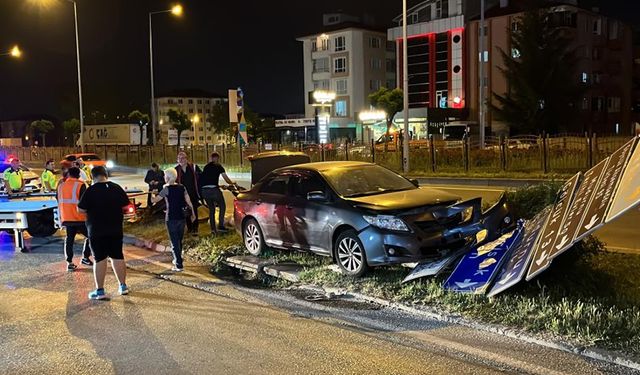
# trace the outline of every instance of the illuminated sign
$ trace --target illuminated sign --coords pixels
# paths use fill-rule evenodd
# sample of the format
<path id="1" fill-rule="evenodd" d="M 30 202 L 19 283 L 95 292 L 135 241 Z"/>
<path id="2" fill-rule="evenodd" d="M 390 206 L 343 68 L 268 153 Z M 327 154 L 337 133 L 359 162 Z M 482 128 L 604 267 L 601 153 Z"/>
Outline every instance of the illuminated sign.
<path id="1" fill-rule="evenodd" d="M 323 144 L 328 143 L 328 132 L 330 116 L 326 113 L 318 115 L 318 133 L 319 143 Z"/>

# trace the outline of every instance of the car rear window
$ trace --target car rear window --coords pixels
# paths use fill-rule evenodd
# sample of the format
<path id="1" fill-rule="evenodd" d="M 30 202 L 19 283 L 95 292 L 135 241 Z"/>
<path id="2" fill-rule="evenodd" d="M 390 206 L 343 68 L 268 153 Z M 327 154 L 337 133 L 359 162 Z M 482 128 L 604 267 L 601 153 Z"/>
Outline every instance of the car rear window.
<path id="1" fill-rule="evenodd" d="M 260 193 L 285 195 L 287 192 L 288 183 L 290 176 L 288 175 L 281 175 L 277 176 L 263 184 L 260 190 Z"/>

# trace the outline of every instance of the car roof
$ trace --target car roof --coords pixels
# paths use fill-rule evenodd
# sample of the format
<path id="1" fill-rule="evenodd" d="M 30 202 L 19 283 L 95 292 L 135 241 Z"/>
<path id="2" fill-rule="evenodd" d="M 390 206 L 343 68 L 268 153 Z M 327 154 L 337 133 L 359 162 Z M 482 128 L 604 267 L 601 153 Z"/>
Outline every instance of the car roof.
<path id="1" fill-rule="evenodd" d="M 376 164 L 366 162 L 350 161 L 329 161 L 325 162 L 318 162 L 299 164 L 288 167 L 281 168 L 284 169 L 301 169 L 317 171 L 324 171 L 335 168 L 347 168 L 361 166 L 375 166 Z"/>

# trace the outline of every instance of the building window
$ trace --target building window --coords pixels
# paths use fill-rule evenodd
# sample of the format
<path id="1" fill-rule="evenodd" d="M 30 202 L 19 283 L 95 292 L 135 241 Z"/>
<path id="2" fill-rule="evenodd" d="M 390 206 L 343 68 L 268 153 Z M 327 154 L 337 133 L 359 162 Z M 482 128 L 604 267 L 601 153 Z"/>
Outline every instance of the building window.
<path id="1" fill-rule="evenodd" d="M 583 97 L 582 100 L 582 110 L 587 110 L 589 105 L 589 101 L 587 97 Z"/>
<path id="2" fill-rule="evenodd" d="M 202 104 L 202 100 L 200 98 L 198 101 L 197 99 L 197 104 Z"/>
<path id="3" fill-rule="evenodd" d="M 435 6 L 435 18 L 437 19 L 444 18 L 448 17 L 448 0 L 437 0 Z"/>
<path id="4" fill-rule="evenodd" d="M 347 101 L 345 100 L 337 100 L 335 103 L 335 116 L 338 117 L 347 117 L 348 110 L 347 109 Z"/>
<path id="5" fill-rule="evenodd" d="M 396 70 L 396 61 L 393 59 L 386 59 L 386 72 L 390 73 L 394 73 Z"/>
<path id="6" fill-rule="evenodd" d="M 380 70 L 382 67 L 382 60 L 374 57 L 370 61 L 370 65 L 371 69 L 376 70 Z"/>
<path id="7" fill-rule="evenodd" d="M 581 75 L 581 82 L 584 83 L 588 83 L 588 77 L 589 77 L 588 73 L 584 72 L 582 72 Z"/>
<path id="8" fill-rule="evenodd" d="M 600 84 L 601 82 L 601 78 L 602 74 L 599 72 L 594 72 L 592 75 L 592 82 L 595 84 Z"/>
<path id="9" fill-rule="evenodd" d="M 593 34 L 596 35 L 601 35 L 602 31 L 602 23 L 600 18 L 599 18 L 593 21 Z"/>
<path id="10" fill-rule="evenodd" d="M 178 99 L 178 104 L 183 104 L 183 100 L 182 99 Z"/>
<path id="11" fill-rule="evenodd" d="M 194 113 L 194 109 L 193 108 L 189 108 L 189 113 Z"/>
<path id="12" fill-rule="evenodd" d="M 592 51 L 592 60 L 599 60 L 600 58 L 600 49 L 595 47 L 594 47 Z"/>
<path id="13" fill-rule="evenodd" d="M 336 81 L 336 94 L 339 95 L 347 95 L 347 80 L 345 79 L 341 79 Z"/>
<path id="14" fill-rule="evenodd" d="M 210 109 L 206 109 L 205 111 L 207 114 L 211 113 L 211 110 Z"/>
<path id="15" fill-rule="evenodd" d="M 617 21 L 613 20 L 610 20 L 609 22 L 608 35 L 609 39 L 612 40 L 618 39 L 618 30 L 619 26 Z"/>
<path id="16" fill-rule="evenodd" d="M 604 109 L 604 98 L 602 97 L 593 97 L 591 100 L 591 110 L 594 112 L 602 112 Z"/>
<path id="17" fill-rule="evenodd" d="M 347 71 L 346 62 L 346 57 L 337 57 L 339 58 L 334 58 L 333 62 L 334 68 L 334 73 L 344 73 Z"/>
<path id="18" fill-rule="evenodd" d="M 316 52 L 317 50 L 317 42 L 316 40 L 312 40 L 311 45 L 312 52 Z"/>
<path id="19" fill-rule="evenodd" d="M 618 97 L 611 97 L 607 99 L 607 109 L 609 113 L 616 113 L 620 112 L 620 107 L 621 99 Z"/>
<path id="20" fill-rule="evenodd" d="M 370 89 L 371 91 L 375 91 L 379 90 L 382 85 L 381 81 L 379 80 L 370 80 Z"/>
<path id="21" fill-rule="evenodd" d="M 511 51 L 511 55 L 513 59 L 518 59 L 522 56 L 521 55 L 520 51 L 516 48 L 512 48 Z"/>
<path id="22" fill-rule="evenodd" d="M 395 80 L 393 79 L 388 79 L 386 82 L 386 87 L 389 89 L 394 89 L 395 87 Z"/>
<path id="23" fill-rule="evenodd" d="M 321 49 L 319 50 L 325 51 L 329 49 L 329 41 L 327 37 L 323 37 L 322 39 L 321 37 Z"/>
<path id="24" fill-rule="evenodd" d="M 518 32 L 520 27 L 519 22 L 516 20 L 512 20 L 511 23 L 511 31 L 514 32 Z"/>
<path id="25" fill-rule="evenodd" d="M 314 90 L 329 90 L 329 80 L 321 80 L 319 81 L 314 81 L 313 84 L 314 86 Z"/>
<path id="26" fill-rule="evenodd" d="M 192 99 L 188 99 L 188 104 L 193 104 L 193 100 Z"/>
<path id="27" fill-rule="evenodd" d="M 344 36 L 341 36 L 334 38 L 334 43 L 335 51 L 337 52 L 346 50 L 346 39 Z"/>
<path id="28" fill-rule="evenodd" d="M 313 62 L 313 72 L 316 73 L 325 72 L 329 72 L 329 62 L 328 58 L 321 58 L 319 59 L 314 59 Z"/>
<path id="29" fill-rule="evenodd" d="M 205 104 L 210 104 L 210 100 L 205 100 Z"/>
<path id="30" fill-rule="evenodd" d="M 378 37 L 369 37 L 369 47 L 372 48 L 380 48 L 381 44 L 381 39 Z"/>
<path id="31" fill-rule="evenodd" d="M 168 99 L 167 103 L 172 105 L 173 104 L 175 103 L 173 99 Z"/>

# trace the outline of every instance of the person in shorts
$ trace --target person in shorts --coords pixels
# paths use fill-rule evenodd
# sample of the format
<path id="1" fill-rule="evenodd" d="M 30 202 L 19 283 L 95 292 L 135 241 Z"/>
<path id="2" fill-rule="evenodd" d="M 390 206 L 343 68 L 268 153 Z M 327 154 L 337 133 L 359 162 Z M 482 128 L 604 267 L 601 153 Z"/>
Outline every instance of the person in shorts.
<path id="1" fill-rule="evenodd" d="M 107 267 L 107 258 L 111 259 L 112 268 L 119 283 L 119 295 L 128 295 L 129 290 L 126 284 L 126 267 L 123 254 L 123 212 L 125 207 L 129 205 L 129 200 L 125 192 L 119 185 L 108 180 L 106 169 L 101 166 L 96 166 L 91 171 L 93 183 L 82 196 L 78 205 L 78 211 L 87 215 L 86 223 L 92 252 L 94 257 L 94 277 L 96 289 L 88 294 L 89 299 L 102 299 L 106 298 L 104 283 Z"/>

